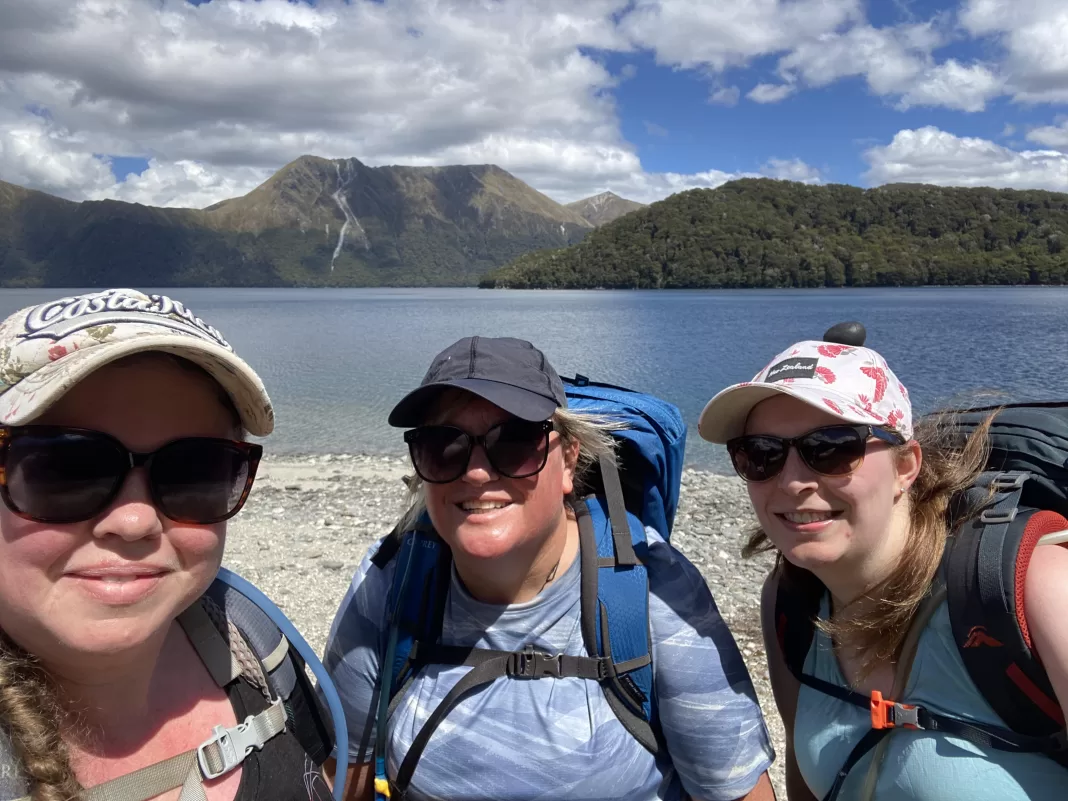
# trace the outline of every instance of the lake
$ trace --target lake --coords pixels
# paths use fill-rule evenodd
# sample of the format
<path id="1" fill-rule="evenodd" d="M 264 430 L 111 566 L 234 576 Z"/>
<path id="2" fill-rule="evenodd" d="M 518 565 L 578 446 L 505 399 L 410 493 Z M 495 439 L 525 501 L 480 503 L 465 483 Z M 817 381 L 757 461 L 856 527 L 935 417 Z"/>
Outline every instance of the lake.
<path id="1" fill-rule="evenodd" d="M 857 319 L 868 328 L 868 344 L 882 353 L 909 390 L 918 410 L 926 411 L 975 391 L 1006 391 L 1012 399 L 1068 399 L 1068 287 L 985 287 L 969 288 L 670 291 L 510 291 L 462 289 L 155 289 L 182 301 L 225 335 L 237 351 L 261 373 L 277 407 L 277 430 L 265 443 L 272 453 L 358 452 L 403 454 L 400 432 L 385 425 L 390 407 L 420 381 L 434 354 L 456 339 L 470 334 L 525 337 L 543 350 L 562 375 L 584 374 L 594 379 L 660 394 L 679 406 L 690 429 L 687 462 L 721 471 L 729 469 L 723 449 L 698 439 L 695 422 L 706 401 L 720 388 L 749 378 L 787 345 L 805 338 L 819 339 L 830 324 Z M 0 290 L 1 315 L 80 290 L 4 290 Z"/>

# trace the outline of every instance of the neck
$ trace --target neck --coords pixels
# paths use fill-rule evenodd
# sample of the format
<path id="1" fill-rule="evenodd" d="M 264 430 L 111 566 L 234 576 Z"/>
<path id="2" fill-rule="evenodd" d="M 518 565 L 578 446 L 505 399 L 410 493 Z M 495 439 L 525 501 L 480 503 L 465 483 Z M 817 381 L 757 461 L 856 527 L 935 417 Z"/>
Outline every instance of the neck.
<path id="1" fill-rule="evenodd" d="M 492 560 L 472 560 L 454 552 L 456 569 L 468 592 L 481 602 L 501 605 L 523 603 L 532 600 L 568 570 L 578 553 L 579 536 L 577 522 L 562 511 L 560 521 L 548 537 L 529 546 Z"/>
<path id="2" fill-rule="evenodd" d="M 811 570 L 829 591 L 836 613 L 853 603 L 865 603 L 864 599 L 872 590 L 889 577 L 900 562 L 908 542 L 910 528 L 908 502 L 898 502 L 894 507 L 885 534 L 877 539 L 878 545 L 869 551 L 844 557 L 834 563 Z"/>
<path id="3" fill-rule="evenodd" d="M 60 665 L 46 665 L 59 690 L 64 706 L 68 711 L 69 736 L 87 750 L 107 752 L 122 751 L 142 741 L 147 730 L 155 726 L 154 699 L 160 699 L 159 671 L 171 662 L 185 635 L 175 621 L 151 639 L 134 648 L 118 653 L 87 657 L 81 655 L 73 662 Z"/>

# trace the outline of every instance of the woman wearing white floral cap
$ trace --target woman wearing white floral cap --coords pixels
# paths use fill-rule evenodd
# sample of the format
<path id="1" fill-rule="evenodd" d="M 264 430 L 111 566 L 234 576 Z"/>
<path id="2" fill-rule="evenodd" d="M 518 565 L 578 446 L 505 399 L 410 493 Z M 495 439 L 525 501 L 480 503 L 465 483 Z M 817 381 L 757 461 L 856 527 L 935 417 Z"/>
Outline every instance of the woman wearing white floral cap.
<path id="1" fill-rule="evenodd" d="M 1006 727 L 971 680 L 958 652 L 944 596 L 934 590 L 947 539 L 962 517 L 949 503 L 982 473 L 988 453 L 990 417 L 966 441 L 953 437 L 952 416 L 938 415 L 921 421 L 914 432 L 909 394 L 880 354 L 867 347 L 805 340 L 780 353 L 750 381 L 725 388 L 708 403 L 698 422 L 701 437 L 726 446 L 735 469 L 745 481 L 759 526 L 746 552 L 775 551 L 779 559 L 763 590 L 762 617 L 769 669 L 776 701 L 785 724 L 787 785 L 790 800 L 875 798 L 881 801 L 948 801 L 962 798 L 998 801 L 1063 797 L 1068 789 L 1068 769 L 1042 754 L 996 747 Z M 1068 549 L 1048 545 L 1030 564 L 1025 581 L 1026 625 L 1057 695 L 1052 714 L 1068 709 L 1068 580 Z M 1043 511 L 1054 529 L 1067 527 L 1063 517 Z"/>
<path id="2" fill-rule="evenodd" d="M 179 302 L 164 296 L 119 289 L 63 298 L 14 313 L 0 327 L 0 799 L 119 801 L 327 798 L 329 794 L 317 771 L 333 744 L 301 662 L 284 646 L 266 655 L 264 641 L 287 642 L 256 607 L 237 614 L 236 599 L 218 580 L 228 519 L 240 510 L 251 488 L 262 448 L 245 440 L 245 432 L 264 437 L 273 429 L 272 405 L 258 376 L 214 329 Z"/>

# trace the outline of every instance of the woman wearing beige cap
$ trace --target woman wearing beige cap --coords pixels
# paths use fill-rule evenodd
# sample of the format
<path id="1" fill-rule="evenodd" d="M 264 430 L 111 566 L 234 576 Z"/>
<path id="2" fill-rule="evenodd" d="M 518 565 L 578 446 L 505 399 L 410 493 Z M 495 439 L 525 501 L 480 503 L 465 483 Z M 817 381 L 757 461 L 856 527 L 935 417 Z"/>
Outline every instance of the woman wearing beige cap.
<path id="1" fill-rule="evenodd" d="M 1002 644 L 974 626 L 969 645 L 955 636 L 956 592 L 967 602 L 973 589 L 949 583 L 950 603 L 939 567 L 951 533 L 973 512 L 949 503 L 984 474 L 992 419 L 988 414 L 968 439 L 954 438 L 953 416 L 931 416 L 914 429 L 908 393 L 881 356 L 870 348 L 805 340 L 780 353 L 750 381 L 724 389 L 708 403 L 698 422 L 701 437 L 726 446 L 735 469 L 745 481 L 759 526 L 746 550 L 774 550 L 779 558 L 763 592 L 762 620 L 773 691 L 786 727 L 787 785 L 790 799 L 876 798 L 882 801 L 991 800 L 1064 797 L 1068 776 L 1055 737 L 1025 736 L 1011 730 L 970 677 L 958 649 Z M 1020 563 L 1028 576 L 1016 586 L 1026 601 L 1026 627 L 1056 693 L 1045 704 L 1054 719 L 1068 707 L 1068 626 L 1062 609 L 1068 598 L 1068 549 L 1041 545 L 1042 557 Z M 1042 532 L 1068 528 L 1062 516 L 1043 510 L 1030 516 L 1030 548 Z M 1016 513 L 1019 485 L 1000 496 L 1003 484 L 978 494 L 982 504 L 991 496 L 1012 500 L 1012 514 L 988 520 L 1001 523 Z"/>
<path id="2" fill-rule="evenodd" d="M 0 324 L 0 682 L 0 798 L 65 799 L 80 797 L 110 801 L 327 798 L 323 780 L 308 782 L 331 749 L 330 735 L 300 662 L 264 614 L 218 580 L 228 519 L 241 509 L 254 480 L 262 447 L 244 441 L 245 433 L 266 436 L 273 428 L 273 409 L 260 379 L 213 327 L 170 298 L 125 289 L 64 298 L 17 312 Z"/>

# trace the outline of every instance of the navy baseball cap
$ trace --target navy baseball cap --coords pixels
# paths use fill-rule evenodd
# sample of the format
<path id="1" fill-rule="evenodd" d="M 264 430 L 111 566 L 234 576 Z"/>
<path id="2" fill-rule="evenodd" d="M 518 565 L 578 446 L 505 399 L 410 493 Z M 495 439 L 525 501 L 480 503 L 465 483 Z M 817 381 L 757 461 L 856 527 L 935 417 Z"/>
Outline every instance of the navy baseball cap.
<path id="1" fill-rule="evenodd" d="M 496 405 L 513 416 L 530 421 L 548 420 L 557 408 L 568 406 L 562 381 L 543 353 L 527 341 L 513 338 L 465 337 L 464 338 L 451 345 L 436 356 L 418 388 L 406 395 L 391 411 L 388 420 L 390 426 L 409 428 L 418 426 L 425 422 L 426 414 L 441 392 L 450 388 L 468 391 Z"/>

